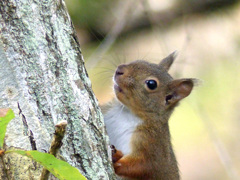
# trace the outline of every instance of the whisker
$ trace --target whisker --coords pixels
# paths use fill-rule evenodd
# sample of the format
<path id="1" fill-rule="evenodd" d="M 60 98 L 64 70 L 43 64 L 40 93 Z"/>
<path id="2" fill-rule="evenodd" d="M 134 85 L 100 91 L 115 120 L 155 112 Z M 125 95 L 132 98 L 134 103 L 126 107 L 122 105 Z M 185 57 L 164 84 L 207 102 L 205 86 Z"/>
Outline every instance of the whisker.
<path id="1" fill-rule="evenodd" d="M 111 55 L 112 59 L 111 57 L 111 61 L 109 61 L 115 68 L 119 66 L 121 63 L 122 65 L 121 59 L 120 59 L 118 54 L 115 53 L 114 56 L 112 53 Z"/>
<path id="2" fill-rule="evenodd" d="M 120 111 L 119 112 L 118 116 L 120 116 L 122 114 L 124 107 L 124 105 L 122 103 L 121 106 L 122 106 Z"/>
<path id="3" fill-rule="evenodd" d="M 116 72 L 114 71 L 116 70 L 109 67 L 104 66 L 102 67 L 98 67 L 105 70 L 107 70 L 112 73 Z"/>
<path id="4" fill-rule="evenodd" d="M 99 75 L 110 74 L 110 72 L 108 71 L 100 71 L 102 72 L 97 72 L 92 75 L 96 76 Z M 112 77 L 112 72 L 111 75 Z"/>

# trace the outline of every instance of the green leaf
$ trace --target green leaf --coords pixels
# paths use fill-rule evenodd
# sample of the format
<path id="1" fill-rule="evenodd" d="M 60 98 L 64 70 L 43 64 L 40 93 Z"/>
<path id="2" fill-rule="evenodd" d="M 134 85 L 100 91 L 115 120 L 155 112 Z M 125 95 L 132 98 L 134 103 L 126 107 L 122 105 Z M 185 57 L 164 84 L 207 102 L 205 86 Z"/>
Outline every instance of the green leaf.
<path id="1" fill-rule="evenodd" d="M 34 160 L 39 163 L 52 173 L 53 175 L 61 180 L 86 180 L 86 178 L 74 167 L 70 165 L 66 162 L 58 159 L 52 155 L 47 153 L 43 153 L 38 151 L 29 151 L 15 150 L 13 151 L 7 151 L 6 153 L 14 152 L 28 157 Z"/>
<path id="2" fill-rule="evenodd" d="M 10 109 L 0 109 L 0 149 L 4 148 L 3 147 L 4 140 L 7 126 L 10 121 L 15 117 L 14 114 L 14 112 Z"/>

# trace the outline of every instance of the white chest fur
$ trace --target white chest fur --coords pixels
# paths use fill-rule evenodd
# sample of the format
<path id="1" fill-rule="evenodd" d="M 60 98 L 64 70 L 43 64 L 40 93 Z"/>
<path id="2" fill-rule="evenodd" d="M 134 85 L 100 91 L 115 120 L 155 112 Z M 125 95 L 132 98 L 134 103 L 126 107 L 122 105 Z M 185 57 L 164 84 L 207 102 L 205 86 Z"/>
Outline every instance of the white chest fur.
<path id="1" fill-rule="evenodd" d="M 104 119 L 108 134 L 109 135 L 111 144 L 113 145 L 125 155 L 131 153 L 131 150 L 130 143 L 132 135 L 137 126 L 142 123 L 142 120 L 130 112 L 128 108 L 119 103 L 118 103 L 108 110 L 108 112 L 104 115 Z"/>

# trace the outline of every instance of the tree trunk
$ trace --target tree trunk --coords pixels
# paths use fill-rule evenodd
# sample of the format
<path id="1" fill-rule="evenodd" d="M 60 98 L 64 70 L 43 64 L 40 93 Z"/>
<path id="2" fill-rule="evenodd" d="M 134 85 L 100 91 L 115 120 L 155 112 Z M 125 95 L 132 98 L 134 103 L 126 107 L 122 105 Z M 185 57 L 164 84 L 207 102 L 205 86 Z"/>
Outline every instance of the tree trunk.
<path id="1" fill-rule="evenodd" d="M 68 120 L 67 132 L 64 138 L 64 142 L 60 152 L 60 156 L 69 163 L 79 169 L 84 176 L 88 179 L 115 179 L 110 160 L 108 141 L 103 121 L 103 117 L 97 104 L 97 101 L 91 89 L 91 84 L 84 66 L 83 58 L 80 49 L 78 41 L 70 18 L 63 0 L 44 0 L 40 1 L 26 0 L 0 0 L 0 39 L 2 48 L 0 54 L 0 108 L 10 108 L 14 110 L 16 118 L 12 120 L 8 126 L 5 141 L 5 148 L 20 148 L 26 150 L 48 151 L 54 131 L 54 125 L 61 120 Z M 40 166 L 25 157 L 13 154 L 5 156 L 5 162 L 11 179 L 39 179 L 41 169 Z M 0 166 L 0 179 L 5 179 L 5 174 Z"/>

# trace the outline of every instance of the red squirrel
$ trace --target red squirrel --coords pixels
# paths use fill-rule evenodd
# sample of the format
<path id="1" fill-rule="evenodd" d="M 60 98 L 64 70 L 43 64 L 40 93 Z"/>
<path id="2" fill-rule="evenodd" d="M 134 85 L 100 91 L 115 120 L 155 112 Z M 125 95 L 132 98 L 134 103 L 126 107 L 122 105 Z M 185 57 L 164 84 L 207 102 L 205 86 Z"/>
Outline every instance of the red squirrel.
<path id="1" fill-rule="evenodd" d="M 173 110 L 180 100 L 188 96 L 191 92 L 194 86 L 195 79 L 179 79 L 175 80 L 167 73 L 176 56 L 172 53 L 158 64 L 155 64 L 140 60 L 135 61 L 128 64 L 123 64 L 118 66 L 113 78 L 114 82 L 114 88 L 116 99 L 110 103 L 102 107 L 104 115 L 104 119 L 109 137 L 113 148 L 113 152 L 112 156 L 115 173 L 121 177 L 128 179 L 151 180 L 176 180 L 180 179 L 178 165 L 172 148 L 168 121 Z"/>

